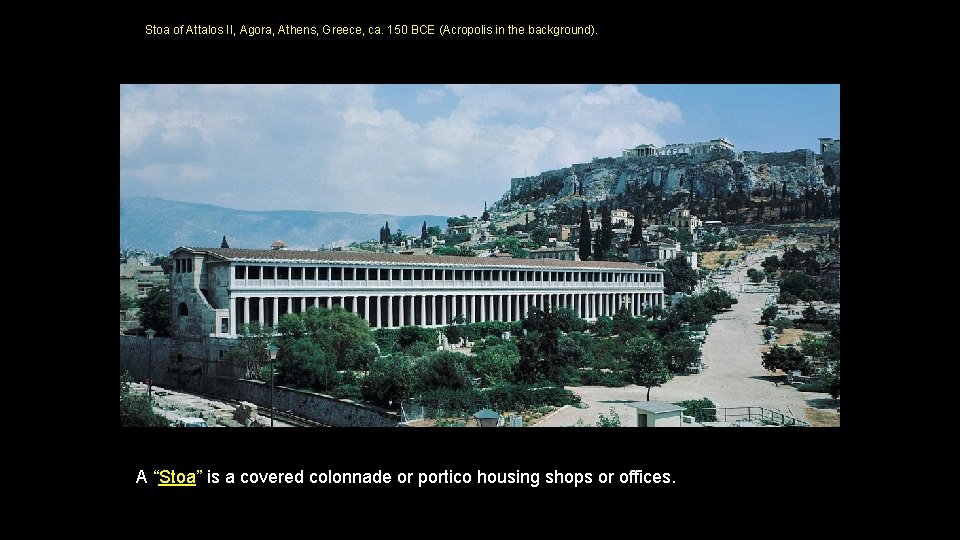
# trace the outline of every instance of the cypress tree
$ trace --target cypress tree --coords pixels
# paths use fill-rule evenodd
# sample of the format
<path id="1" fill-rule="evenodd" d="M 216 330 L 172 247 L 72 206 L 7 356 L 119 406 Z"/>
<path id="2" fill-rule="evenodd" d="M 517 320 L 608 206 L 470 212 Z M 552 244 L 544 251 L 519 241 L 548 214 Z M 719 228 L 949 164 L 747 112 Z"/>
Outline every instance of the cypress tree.
<path id="1" fill-rule="evenodd" d="M 642 206 L 635 214 L 635 221 L 630 237 L 630 244 L 633 245 L 639 244 L 642 239 Z"/>
<path id="2" fill-rule="evenodd" d="M 586 203 L 583 201 L 581 208 L 580 228 L 579 251 L 580 260 L 586 261 L 590 259 L 591 249 L 591 240 L 590 219 Z"/>

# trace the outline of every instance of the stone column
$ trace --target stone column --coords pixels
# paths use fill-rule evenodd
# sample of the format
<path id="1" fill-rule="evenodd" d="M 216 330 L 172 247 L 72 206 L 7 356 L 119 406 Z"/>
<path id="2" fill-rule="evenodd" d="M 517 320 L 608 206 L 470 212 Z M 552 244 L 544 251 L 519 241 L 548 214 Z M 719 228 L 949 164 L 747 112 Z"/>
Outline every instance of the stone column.
<path id="1" fill-rule="evenodd" d="M 230 320 L 228 328 L 230 335 L 236 335 L 237 297 L 231 297 L 229 301 L 229 318 Z M 220 321 L 216 321 L 216 326 L 215 330 L 218 334 L 220 330 Z"/>
<path id="2" fill-rule="evenodd" d="M 393 295 L 389 295 L 387 298 L 387 327 L 393 327 Z"/>
<path id="3" fill-rule="evenodd" d="M 420 326 L 427 326 L 426 313 L 426 301 L 427 295 L 420 295 Z"/>
<path id="4" fill-rule="evenodd" d="M 272 311 L 273 313 L 272 326 L 277 326 L 279 319 L 279 297 L 272 297 Z"/>
<path id="5" fill-rule="evenodd" d="M 244 315 L 244 324 L 249 325 L 250 321 L 250 298 L 244 298 L 244 307 L 243 311 Z"/>
<path id="6" fill-rule="evenodd" d="M 406 322 L 406 314 L 405 307 L 406 299 L 405 295 L 400 295 L 399 297 L 398 326 L 403 327 Z M 402 279 L 402 273 L 401 276 Z"/>
<path id="7" fill-rule="evenodd" d="M 487 295 L 481 295 L 480 300 L 481 300 L 480 311 L 480 318 L 479 322 L 484 322 L 487 320 L 486 315 Z"/>
<path id="8" fill-rule="evenodd" d="M 265 325 L 264 324 L 264 297 L 260 297 L 258 300 L 258 321 L 261 326 Z"/>
<path id="9" fill-rule="evenodd" d="M 441 324 L 446 325 L 448 321 L 446 308 L 447 304 L 447 295 L 441 295 Z"/>

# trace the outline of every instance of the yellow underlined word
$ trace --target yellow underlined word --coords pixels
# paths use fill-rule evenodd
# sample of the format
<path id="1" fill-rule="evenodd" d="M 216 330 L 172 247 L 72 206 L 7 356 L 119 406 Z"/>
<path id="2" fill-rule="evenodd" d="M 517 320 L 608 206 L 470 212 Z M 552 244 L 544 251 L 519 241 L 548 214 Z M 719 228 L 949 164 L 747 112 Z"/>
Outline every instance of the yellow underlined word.
<path id="1" fill-rule="evenodd" d="M 197 478 L 204 472 L 200 469 L 190 473 L 178 472 L 173 469 L 164 469 L 162 470 L 154 470 L 153 474 L 159 476 L 157 487 L 197 487 Z"/>

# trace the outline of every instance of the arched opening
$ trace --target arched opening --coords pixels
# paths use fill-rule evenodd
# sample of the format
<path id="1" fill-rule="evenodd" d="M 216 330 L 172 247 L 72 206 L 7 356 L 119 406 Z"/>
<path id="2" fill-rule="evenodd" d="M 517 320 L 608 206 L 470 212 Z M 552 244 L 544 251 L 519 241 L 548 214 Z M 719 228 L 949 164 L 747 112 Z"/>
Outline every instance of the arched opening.
<path id="1" fill-rule="evenodd" d="M 181 302 L 178 307 L 178 316 L 182 317 L 188 315 L 188 310 L 187 305 L 183 302 Z"/>

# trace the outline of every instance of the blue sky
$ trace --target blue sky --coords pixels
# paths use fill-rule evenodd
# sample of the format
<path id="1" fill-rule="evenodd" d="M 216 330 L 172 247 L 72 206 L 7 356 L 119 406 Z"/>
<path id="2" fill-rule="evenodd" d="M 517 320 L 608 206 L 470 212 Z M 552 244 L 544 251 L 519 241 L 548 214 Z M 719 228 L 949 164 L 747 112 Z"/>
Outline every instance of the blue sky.
<path id="1" fill-rule="evenodd" d="M 817 137 L 840 137 L 840 85 L 202 85 L 120 86 L 120 197 L 149 196 L 250 210 L 312 210 L 402 214 L 479 215 L 484 201 L 495 202 L 509 187 L 511 178 L 620 154 L 620 150 L 643 143 L 664 144 L 728 137 L 739 150 L 786 151 L 802 148 L 816 149 Z"/>

